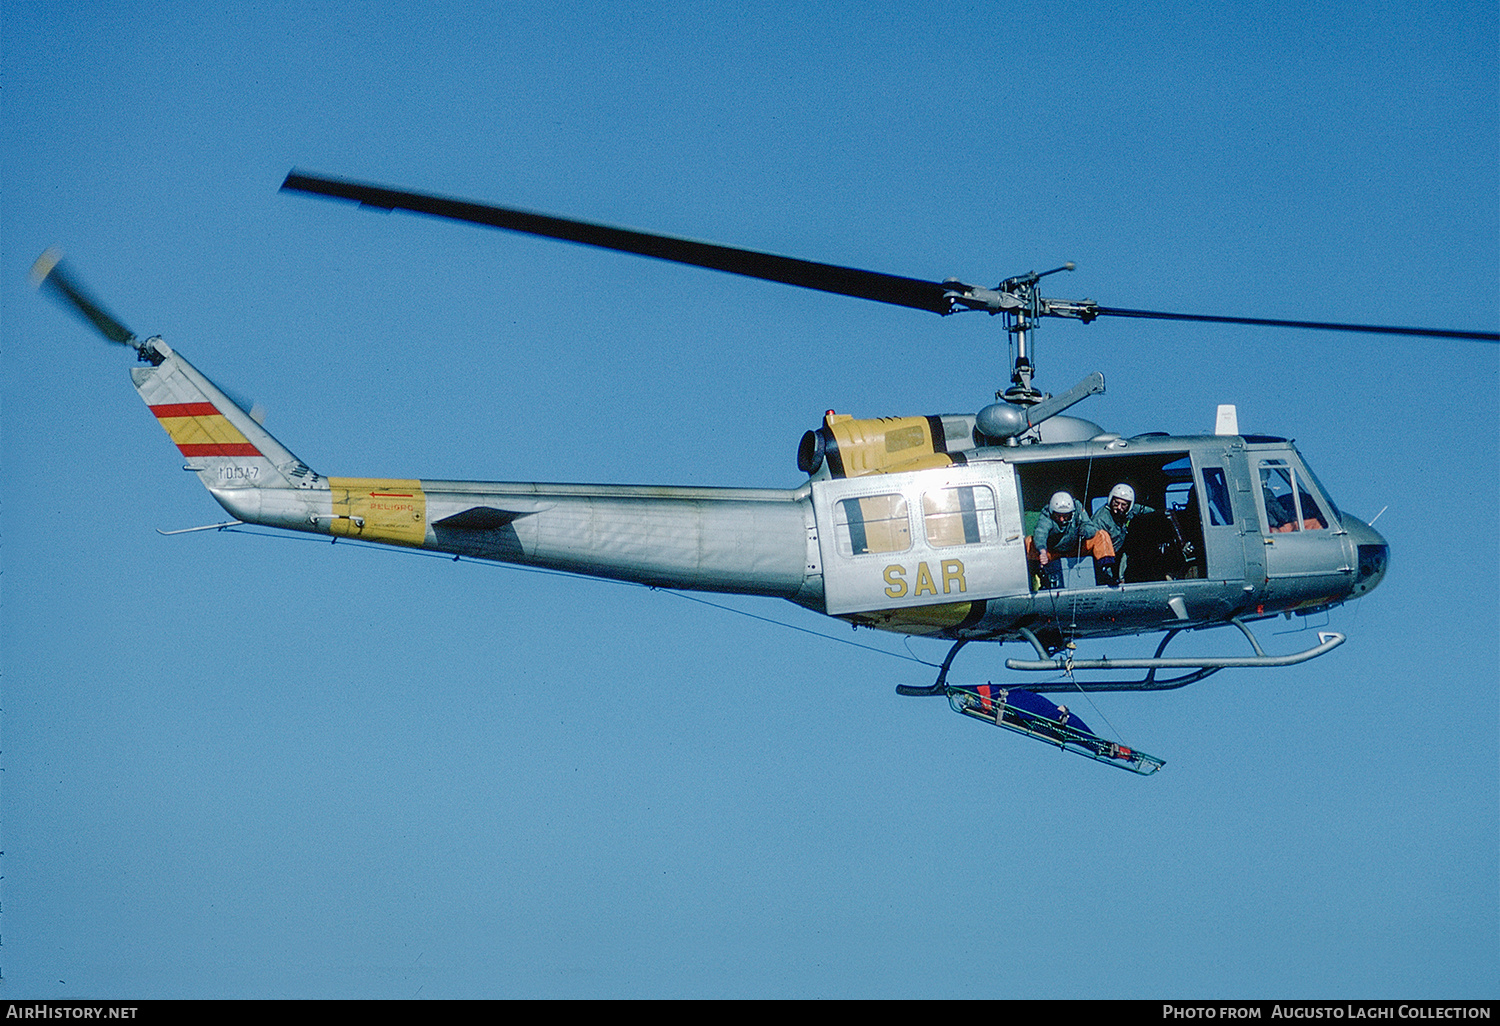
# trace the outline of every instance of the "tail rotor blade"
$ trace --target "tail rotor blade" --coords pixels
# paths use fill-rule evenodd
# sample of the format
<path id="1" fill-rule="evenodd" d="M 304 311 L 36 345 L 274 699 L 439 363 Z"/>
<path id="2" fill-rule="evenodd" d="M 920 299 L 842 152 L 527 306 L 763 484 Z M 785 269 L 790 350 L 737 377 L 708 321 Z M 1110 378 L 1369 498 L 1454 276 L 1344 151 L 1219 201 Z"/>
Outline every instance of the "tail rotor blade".
<path id="1" fill-rule="evenodd" d="M 91 323 L 104 338 L 111 342 L 124 345 L 134 345 L 137 337 L 132 332 L 91 297 L 63 266 L 61 250 L 53 246 L 43 253 L 33 265 L 30 274 L 33 283 L 37 288 L 45 290 Z"/>

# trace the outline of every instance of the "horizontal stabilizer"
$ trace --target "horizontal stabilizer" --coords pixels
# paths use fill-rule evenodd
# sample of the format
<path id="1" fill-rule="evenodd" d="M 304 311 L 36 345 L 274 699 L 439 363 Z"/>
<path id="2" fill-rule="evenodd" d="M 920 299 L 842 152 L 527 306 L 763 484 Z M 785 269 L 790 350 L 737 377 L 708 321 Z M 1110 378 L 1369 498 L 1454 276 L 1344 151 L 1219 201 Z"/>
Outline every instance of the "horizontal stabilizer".
<path id="1" fill-rule="evenodd" d="M 503 510 L 485 506 L 477 506 L 434 522 L 434 527 L 440 527 L 456 530 L 469 530 L 478 531 L 499 529 L 508 525 L 518 518 L 529 515 L 529 513 Z"/>

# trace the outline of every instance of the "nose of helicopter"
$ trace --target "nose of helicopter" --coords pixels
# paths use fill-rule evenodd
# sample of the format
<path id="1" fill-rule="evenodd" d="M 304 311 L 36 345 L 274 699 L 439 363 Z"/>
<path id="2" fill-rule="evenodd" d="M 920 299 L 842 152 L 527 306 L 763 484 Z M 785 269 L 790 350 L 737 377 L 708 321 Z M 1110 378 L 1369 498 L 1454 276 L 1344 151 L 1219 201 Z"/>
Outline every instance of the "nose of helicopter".
<path id="1" fill-rule="evenodd" d="M 1360 597 L 1372 591 L 1385 576 L 1389 561 L 1389 546 L 1385 539 L 1370 526 L 1357 518 L 1344 514 L 1343 519 L 1344 526 L 1356 547 L 1357 557 L 1357 569 L 1351 597 Z"/>

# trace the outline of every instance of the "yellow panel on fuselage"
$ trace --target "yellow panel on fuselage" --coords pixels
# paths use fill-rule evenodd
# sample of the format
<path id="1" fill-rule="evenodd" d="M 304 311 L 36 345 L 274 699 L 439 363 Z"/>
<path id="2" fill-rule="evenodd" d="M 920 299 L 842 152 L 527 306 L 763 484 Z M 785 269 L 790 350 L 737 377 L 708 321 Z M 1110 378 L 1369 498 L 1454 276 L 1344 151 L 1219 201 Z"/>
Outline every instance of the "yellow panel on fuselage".
<path id="1" fill-rule="evenodd" d="M 328 481 L 332 494 L 332 512 L 336 518 L 330 523 L 333 535 L 421 547 L 426 537 L 426 499 L 419 480 L 345 478 L 329 477 Z"/>
<path id="2" fill-rule="evenodd" d="M 841 619 L 893 632 L 920 635 L 935 634 L 942 630 L 957 627 L 972 617 L 978 620 L 976 603 L 968 602 L 944 604 L 874 611 L 842 616 Z"/>

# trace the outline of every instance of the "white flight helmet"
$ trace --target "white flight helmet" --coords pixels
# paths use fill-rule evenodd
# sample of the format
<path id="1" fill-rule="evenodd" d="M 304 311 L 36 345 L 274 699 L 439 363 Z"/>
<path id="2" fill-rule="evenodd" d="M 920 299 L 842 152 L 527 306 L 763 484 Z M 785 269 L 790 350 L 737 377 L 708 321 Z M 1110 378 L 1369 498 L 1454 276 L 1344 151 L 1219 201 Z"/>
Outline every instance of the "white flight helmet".
<path id="1" fill-rule="evenodd" d="M 1060 491 L 1053 494 L 1049 503 L 1049 510 L 1055 514 L 1070 514 L 1075 512 L 1075 502 L 1071 494 L 1065 491 Z"/>
<path id="2" fill-rule="evenodd" d="M 1133 504 L 1135 499 L 1135 494 L 1132 487 L 1127 484 L 1122 483 L 1115 485 L 1109 494 L 1109 499 L 1123 498 L 1128 504 Z"/>

